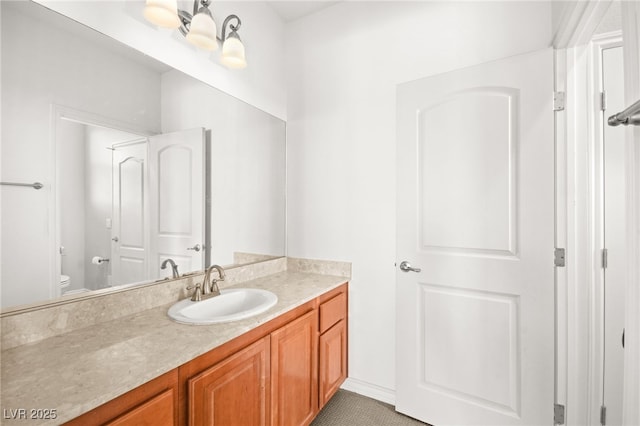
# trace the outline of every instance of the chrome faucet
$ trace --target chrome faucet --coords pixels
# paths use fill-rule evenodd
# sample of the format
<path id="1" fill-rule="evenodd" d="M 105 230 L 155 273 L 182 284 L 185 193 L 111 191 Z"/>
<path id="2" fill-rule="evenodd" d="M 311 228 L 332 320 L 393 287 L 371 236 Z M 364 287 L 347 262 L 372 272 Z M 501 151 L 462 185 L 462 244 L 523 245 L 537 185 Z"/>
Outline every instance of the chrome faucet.
<path id="1" fill-rule="evenodd" d="M 226 277 L 224 269 L 218 265 L 212 265 L 206 269 L 202 283 L 198 283 L 188 286 L 186 290 L 194 290 L 191 297 L 191 301 L 199 301 L 220 295 L 220 291 L 217 282 L 220 281 L 224 281 Z M 219 279 L 211 278 L 211 273 L 214 268 L 218 271 Z"/>
<path id="2" fill-rule="evenodd" d="M 162 262 L 161 267 L 162 270 L 166 269 L 167 265 L 167 263 L 171 264 L 172 272 L 172 277 L 174 278 L 178 278 L 179 276 L 178 267 L 174 261 L 170 258 L 168 258 Z"/>
<path id="3" fill-rule="evenodd" d="M 203 298 L 213 297 L 220 295 L 220 291 L 217 282 L 220 281 L 224 281 L 226 277 L 224 269 L 218 265 L 212 265 L 206 269 L 204 277 L 202 284 L 202 292 Z M 211 278 L 211 273 L 214 268 L 218 271 L 219 279 Z"/>

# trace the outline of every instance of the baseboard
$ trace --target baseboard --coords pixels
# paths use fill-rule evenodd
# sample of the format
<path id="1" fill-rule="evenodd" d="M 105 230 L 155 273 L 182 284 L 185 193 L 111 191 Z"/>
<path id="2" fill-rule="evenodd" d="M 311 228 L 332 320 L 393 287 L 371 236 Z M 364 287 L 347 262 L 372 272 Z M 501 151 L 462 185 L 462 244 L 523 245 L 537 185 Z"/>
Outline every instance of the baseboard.
<path id="1" fill-rule="evenodd" d="M 353 378 L 347 378 L 345 382 L 342 384 L 341 388 L 345 390 L 357 393 L 361 395 L 381 401 L 395 406 L 395 391 L 390 389 L 372 384 Z"/>

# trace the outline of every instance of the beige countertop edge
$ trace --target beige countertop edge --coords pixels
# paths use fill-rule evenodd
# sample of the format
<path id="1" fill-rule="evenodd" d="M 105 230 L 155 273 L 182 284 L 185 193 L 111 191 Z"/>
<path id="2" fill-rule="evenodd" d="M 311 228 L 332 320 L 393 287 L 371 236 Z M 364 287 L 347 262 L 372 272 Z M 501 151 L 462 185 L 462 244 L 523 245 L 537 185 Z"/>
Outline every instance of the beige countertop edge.
<path id="1" fill-rule="evenodd" d="M 165 314 L 170 305 L 151 309 L 133 315 L 3 351 L 1 355 L 2 409 L 1 423 L 7 425 L 59 424 L 79 416 L 195 358 L 348 281 L 345 277 L 286 271 L 233 286 L 269 289 L 278 295 L 278 303 L 264 314 L 232 323 L 208 325 L 185 325 L 174 322 Z M 18 409 L 25 409 L 28 418 L 32 409 L 56 410 L 56 419 L 12 419 Z"/>

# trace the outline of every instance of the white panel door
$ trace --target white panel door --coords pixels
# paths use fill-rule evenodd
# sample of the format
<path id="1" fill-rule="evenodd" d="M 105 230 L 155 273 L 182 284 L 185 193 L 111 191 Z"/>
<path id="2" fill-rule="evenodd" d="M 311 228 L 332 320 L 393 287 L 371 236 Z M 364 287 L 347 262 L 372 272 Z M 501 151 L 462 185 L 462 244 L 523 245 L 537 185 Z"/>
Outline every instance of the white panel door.
<path id="1" fill-rule="evenodd" d="M 397 247 L 398 265 L 405 260 L 421 272 L 397 271 L 397 297 L 396 410 L 434 425 L 552 425 L 554 396 L 554 207 L 553 68 L 551 49 L 458 70 L 400 85 L 397 91 Z"/>
<path id="2" fill-rule="evenodd" d="M 149 162 L 150 172 L 151 226 L 151 242 L 150 265 L 152 276 L 171 276 L 171 268 L 160 269 L 161 263 L 169 257 L 178 265 L 178 269 L 181 273 L 204 269 L 204 222 L 205 190 L 204 174 L 205 170 L 204 128 L 197 128 L 188 130 L 164 134 L 151 137 Z"/>
<path id="3" fill-rule="evenodd" d="M 111 285 L 117 285 L 147 280 L 149 238 L 147 214 L 147 187 L 148 183 L 147 174 L 147 140 L 131 143 L 117 144 L 113 146 L 112 164 L 113 168 L 113 221 L 112 226 Z"/>

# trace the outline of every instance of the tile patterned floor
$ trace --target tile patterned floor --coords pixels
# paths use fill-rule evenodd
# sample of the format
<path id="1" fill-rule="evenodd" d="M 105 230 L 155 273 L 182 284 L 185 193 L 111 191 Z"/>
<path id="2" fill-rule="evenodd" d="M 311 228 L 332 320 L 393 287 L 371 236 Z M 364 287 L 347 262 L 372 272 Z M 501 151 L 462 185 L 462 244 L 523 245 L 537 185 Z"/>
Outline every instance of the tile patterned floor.
<path id="1" fill-rule="evenodd" d="M 318 415 L 310 426 L 424 426 L 426 424 L 396 412 L 392 406 L 370 398 L 351 392 L 343 390 L 339 390 Z"/>

